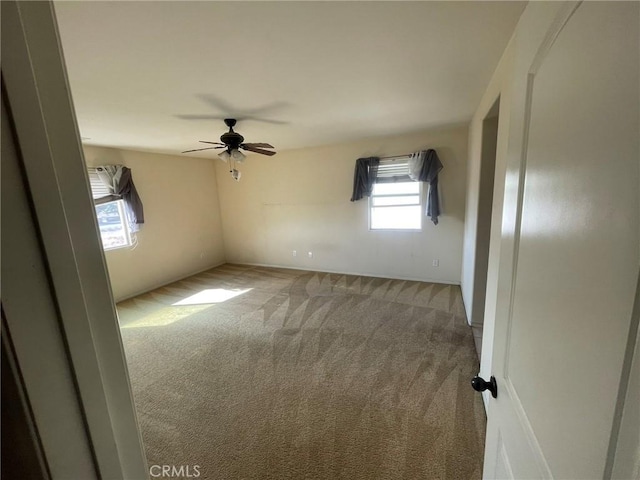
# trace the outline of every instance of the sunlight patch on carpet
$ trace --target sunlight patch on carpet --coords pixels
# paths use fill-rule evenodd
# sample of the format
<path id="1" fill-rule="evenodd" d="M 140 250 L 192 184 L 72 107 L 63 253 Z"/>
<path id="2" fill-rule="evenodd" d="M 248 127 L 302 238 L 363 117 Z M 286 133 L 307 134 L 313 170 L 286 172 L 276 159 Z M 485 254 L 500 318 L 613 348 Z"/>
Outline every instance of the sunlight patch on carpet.
<path id="1" fill-rule="evenodd" d="M 252 288 L 244 289 L 226 289 L 216 288 L 214 289 L 205 289 L 191 296 L 173 304 L 173 306 L 196 305 L 221 303 L 253 290 Z"/>
<path id="2" fill-rule="evenodd" d="M 145 327 L 160 327 L 170 325 L 194 314 L 202 311 L 209 307 L 209 305 L 193 305 L 195 306 L 179 307 L 180 308 L 167 307 L 153 312 L 134 321 L 121 324 L 121 328 L 125 329 Z"/>

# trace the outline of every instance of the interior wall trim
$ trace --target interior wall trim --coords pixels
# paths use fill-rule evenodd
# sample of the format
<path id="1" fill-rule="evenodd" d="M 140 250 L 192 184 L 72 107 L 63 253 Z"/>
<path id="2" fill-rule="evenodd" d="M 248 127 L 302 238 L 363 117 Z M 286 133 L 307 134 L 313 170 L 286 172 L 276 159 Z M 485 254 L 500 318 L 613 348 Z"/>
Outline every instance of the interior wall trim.
<path id="1" fill-rule="evenodd" d="M 253 263 L 237 262 L 227 261 L 228 264 L 276 268 L 325 273 L 360 276 L 378 278 L 382 278 L 394 280 L 412 281 L 460 286 L 460 282 L 454 282 L 442 280 L 398 276 L 382 275 L 367 273 L 348 271 L 342 271 L 323 269 L 323 270 L 273 264 Z"/>

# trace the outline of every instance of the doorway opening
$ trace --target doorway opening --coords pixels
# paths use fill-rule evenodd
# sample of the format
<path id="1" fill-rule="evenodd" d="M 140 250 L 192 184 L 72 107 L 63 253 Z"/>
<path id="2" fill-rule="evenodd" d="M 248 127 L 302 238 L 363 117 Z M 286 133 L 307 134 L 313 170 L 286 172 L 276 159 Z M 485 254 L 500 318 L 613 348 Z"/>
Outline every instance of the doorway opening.
<path id="1" fill-rule="evenodd" d="M 499 116 L 500 97 L 498 97 L 483 120 L 480 174 L 478 208 L 478 216 L 476 238 L 476 252 L 474 270 L 474 285 L 471 317 L 474 340 L 479 358 L 481 354 L 487 280 L 491 226 L 494 191 L 494 185 Z"/>

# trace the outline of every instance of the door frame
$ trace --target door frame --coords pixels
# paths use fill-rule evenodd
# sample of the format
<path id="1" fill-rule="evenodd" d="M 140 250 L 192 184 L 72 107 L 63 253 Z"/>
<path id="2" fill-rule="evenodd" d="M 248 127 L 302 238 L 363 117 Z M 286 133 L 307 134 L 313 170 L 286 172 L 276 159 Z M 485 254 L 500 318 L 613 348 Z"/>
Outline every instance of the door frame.
<path id="1" fill-rule="evenodd" d="M 2 79 L 12 120 L 23 176 L 31 203 L 31 210 L 59 319 L 59 332 L 66 346 L 68 375 L 73 376 L 89 445 L 93 454 L 97 476 L 103 478 L 148 478 L 147 466 L 137 421 L 113 297 L 88 184 L 87 173 L 52 2 L 19 2 L 12 0 L 2 2 Z M 13 341 L 28 344 L 28 339 L 15 337 L 38 334 L 17 329 L 11 332 Z M 31 364 L 23 363 L 18 366 L 27 374 L 38 375 Z M 26 386 L 26 396 L 44 395 Z"/>
<path id="2" fill-rule="evenodd" d="M 471 326 L 482 328 L 484 323 L 484 311 L 486 296 L 489 251 L 493 213 L 493 201 L 495 186 L 497 149 L 498 143 L 498 133 L 500 129 L 500 95 L 498 95 L 482 120 L 480 136 L 480 162 L 478 187 L 478 206 L 475 236 L 475 254 L 473 272 L 472 310 L 470 320 Z M 492 130 L 488 137 L 490 125 Z M 492 129 L 495 122 L 495 133 Z"/>

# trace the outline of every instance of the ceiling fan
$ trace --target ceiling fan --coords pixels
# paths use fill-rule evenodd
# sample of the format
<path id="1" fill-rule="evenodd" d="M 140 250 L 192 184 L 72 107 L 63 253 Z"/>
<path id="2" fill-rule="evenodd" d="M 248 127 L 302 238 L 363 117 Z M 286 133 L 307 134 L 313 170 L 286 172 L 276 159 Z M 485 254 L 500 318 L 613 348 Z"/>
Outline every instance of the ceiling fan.
<path id="1" fill-rule="evenodd" d="M 229 131 L 223 134 L 220 138 L 221 142 L 200 141 L 199 142 L 218 146 L 183 151 L 182 153 L 188 153 L 212 149 L 225 149 L 219 156 L 226 161 L 232 158 L 237 161 L 242 161 L 244 156 L 239 149 L 270 156 L 275 155 L 275 151 L 265 150 L 275 148 L 267 143 L 244 143 L 244 137 L 232 129 L 236 123 L 236 119 L 224 119 L 225 124 L 229 127 Z M 234 157 L 235 152 L 240 153 Z M 226 151 L 227 155 L 223 155 Z"/>
<path id="2" fill-rule="evenodd" d="M 217 155 L 225 162 L 231 161 L 233 165 L 230 170 L 232 177 L 238 182 L 242 173 L 235 168 L 235 163 L 242 163 L 246 157 L 239 149 L 270 156 L 275 155 L 275 151 L 266 150 L 275 148 L 267 143 L 244 143 L 244 137 L 232 129 L 236 124 L 237 120 L 228 118 L 223 121 L 229 127 L 229 131 L 223 134 L 220 138 L 221 142 L 200 141 L 200 143 L 210 144 L 217 146 L 184 151 L 181 153 L 188 153 L 214 149 L 225 149 Z"/>

